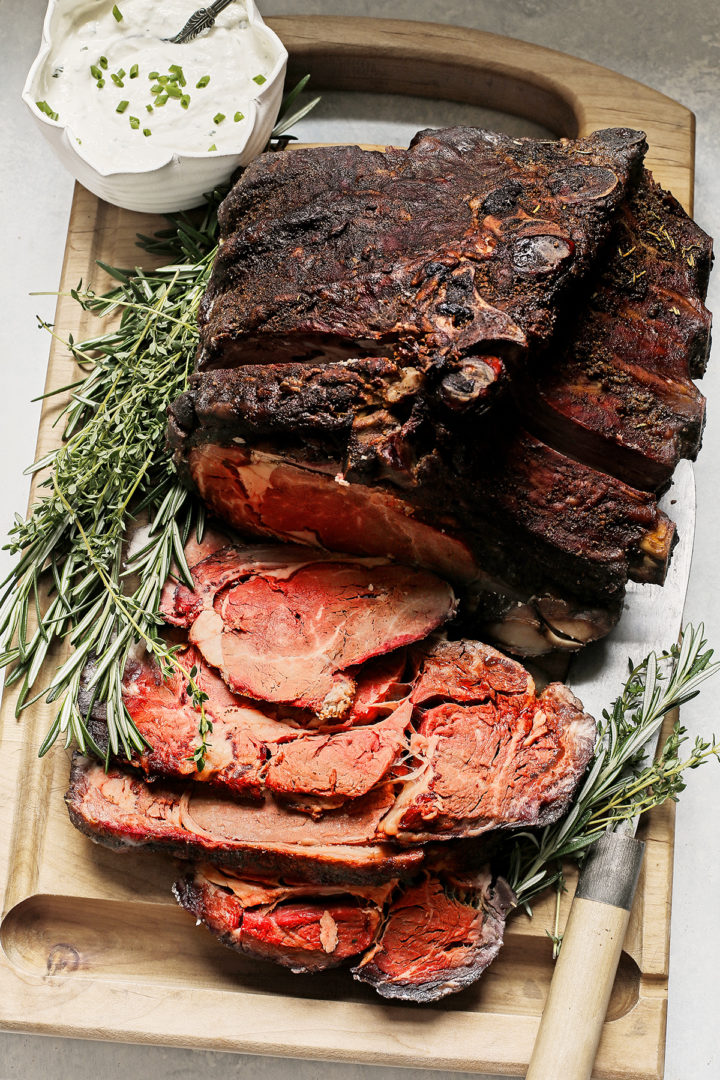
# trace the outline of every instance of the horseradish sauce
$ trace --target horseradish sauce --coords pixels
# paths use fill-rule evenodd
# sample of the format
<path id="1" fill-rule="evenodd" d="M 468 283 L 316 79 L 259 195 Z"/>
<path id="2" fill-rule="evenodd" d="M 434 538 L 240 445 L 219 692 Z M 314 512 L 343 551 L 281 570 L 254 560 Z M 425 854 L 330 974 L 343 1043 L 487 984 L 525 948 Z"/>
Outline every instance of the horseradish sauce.
<path id="1" fill-rule="evenodd" d="M 60 16 L 39 92 L 44 95 L 35 107 L 68 128 L 68 136 L 77 142 L 84 157 L 102 174 L 154 168 L 175 154 L 234 153 L 244 143 L 255 109 L 249 105 L 269 79 L 276 58 L 262 25 L 250 23 L 245 2 L 238 0 L 220 13 L 213 28 L 186 44 L 176 45 L 162 39 L 177 34 L 199 5 L 196 0 L 166 0 L 160 5 L 143 0 L 86 0 Z"/>

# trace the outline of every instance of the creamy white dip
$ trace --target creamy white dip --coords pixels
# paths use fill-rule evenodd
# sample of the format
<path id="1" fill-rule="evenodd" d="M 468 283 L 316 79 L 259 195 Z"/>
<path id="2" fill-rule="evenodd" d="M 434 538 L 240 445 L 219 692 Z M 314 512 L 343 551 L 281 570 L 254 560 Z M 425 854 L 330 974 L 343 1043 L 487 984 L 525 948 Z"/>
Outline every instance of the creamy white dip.
<path id="1" fill-rule="evenodd" d="M 161 39 L 175 35 L 200 5 L 197 0 L 166 0 L 161 5 L 145 0 L 84 0 L 62 16 L 53 33 L 53 42 L 38 89 L 39 109 L 67 128 L 69 137 L 78 143 L 84 156 L 102 173 L 152 168 L 167 160 L 169 154 L 235 153 L 246 140 L 254 108 L 248 104 L 262 91 L 278 59 L 267 31 L 260 25 L 250 25 L 244 0 L 237 0 L 219 14 L 213 28 L 187 44 L 175 45 Z"/>

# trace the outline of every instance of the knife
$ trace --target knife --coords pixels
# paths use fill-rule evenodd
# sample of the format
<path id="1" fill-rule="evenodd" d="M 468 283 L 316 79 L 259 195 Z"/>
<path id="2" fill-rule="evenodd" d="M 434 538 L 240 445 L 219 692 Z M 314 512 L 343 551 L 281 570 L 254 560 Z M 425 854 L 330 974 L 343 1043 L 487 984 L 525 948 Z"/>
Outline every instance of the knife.
<path id="1" fill-rule="evenodd" d="M 645 845 L 635 837 L 637 818 L 603 834 L 590 848 L 578 882 L 526 1078 L 529 1080 L 590 1080 L 635 893 Z M 675 472 L 672 486 L 660 505 L 675 520 L 679 537 L 664 586 L 629 584 L 623 614 L 616 628 L 604 641 L 587 648 L 573 662 L 568 682 L 590 714 L 598 718 L 624 688 L 630 656 L 636 663 L 652 652 L 658 654 L 678 640 L 691 564 L 695 519 L 695 491 L 692 464 L 682 461 Z M 660 738 L 660 730 L 645 746 L 646 757 L 654 758 Z"/>

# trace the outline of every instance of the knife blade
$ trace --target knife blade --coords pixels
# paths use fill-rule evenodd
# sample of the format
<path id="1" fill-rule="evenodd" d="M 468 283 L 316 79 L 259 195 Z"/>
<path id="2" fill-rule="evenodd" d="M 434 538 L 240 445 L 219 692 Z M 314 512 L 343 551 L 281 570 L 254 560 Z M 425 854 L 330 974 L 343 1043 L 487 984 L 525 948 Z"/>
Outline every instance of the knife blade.
<path id="1" fill-rule="evenodd" d="M 590 848 L 578 882 L 528 1070 L 527 1080 L 590 1080 L 635 893 L 645 845 L 634 837 L 638 818 L 605 835 Z M 678 539 L 664 586 L 630 584 L 627 592 L 623 614 L 613 632 L 603 641 L 586 649 L 574 661 L 567 682 L 596 720 L 624 688 L 630 657 L 636 664 L 653 651 L 656 655 L 677 641 L 680 632 L 692 557 L 695 520 L 695 490 L 692 464 L 683 460 L 676 470 L 671 487 L 660 505 L 676 523 Z M 645 746 L 646 758 L 655 756 L 661 733 L 660 727 Z"/>
<path id="2" fill-rule="evenodd" d="M 676 641 L 680 631 L 692 557 L 695 523 L 695 490 L 693 468 L 689 461 L 681 461 L 675 472 L 672 485 L 660 503 L 660 507 L 675 521 L 678 537 L 664 586 L 630 582 L 627 590 L 623 613 L 617 625 L 608 637 L 583 650 L 573 660 L 566 682 L 583 703 L 586 711 L 599 720 L 603 709 L 609 706 L 621 690 L 627 678 L 629 657 L 638 662 L 652 652 L 658 653 Z"/>

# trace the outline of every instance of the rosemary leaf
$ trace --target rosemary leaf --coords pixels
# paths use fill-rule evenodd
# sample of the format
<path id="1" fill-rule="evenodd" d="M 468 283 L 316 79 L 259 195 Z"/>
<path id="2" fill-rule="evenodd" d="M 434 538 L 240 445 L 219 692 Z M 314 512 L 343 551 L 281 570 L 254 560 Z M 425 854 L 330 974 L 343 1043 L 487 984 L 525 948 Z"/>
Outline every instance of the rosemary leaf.
<path id="1" fill-rule="evenodd" d="M 8 666 L 7 684 L 20 683 L 18 713 L 41 696 L 57 704 L 57 713 L 39 751 L 45 754 L 60 735 L 83 750 L 98 752 L 78 703 L 81 677 L 85 677 L 87 697 L 105 706 L 111 752 L 129 754 L 145 745 L 122 702 L 122 675 L 130 650 L 142 644 L 167 668 L 184 669 L 162 638 L 158 608 L 163 585 L 174 561 L 187 574 L 181 544 L 193 528 L 200 531 L 204 517 L 192 495 L 179 484 L 165 447 L 166 407 L 186 388 L 197 348 L 196 312 L 209 277 L 217 241 L 217 206 L 224 191 L 210 196 L 200 222 L 182 213 L 160 237 L 142 239 L 144 248 L 170 256 L 170 264 L 155 270 L 102 267 L 114 280 L 114 287 L 101 295 L 80 284 L 71 294 L 83 309 L 101 319 L 119 315 L 119 323 L 83 342 L 65 341 L 85 377 L 55 392 L 71 394 L 59 418 L 64 437 L 60 448 L 44 455 L 29 471 L 41 474 L 40 495 L 27 520 L 16 519 L 6 546 L 18 558 L 5 583 L 7 590 L 0 613 L 0 667 Z M 127 545 L 142 515 L 153 524 L 139 550 L 128 559 Z M 71 645 L 71 653 L 48 677 L 45 662 L 63 644 Z M 200 753 L 204 759 L 208 726 L 198 697 Z"/>
<path id="2" fill-rule="evenodd" d="M 522 907 L 535 895 L 561 879 L 563 858 L 581 862 L 591 844 L 605 831 L 633 819 L 669 799 L 675 800 L 684 787 L 683 774 L 712 758 L 720 760 L 720 742 L 714 737 L 709 741 L 698 737 L 684 760 L 679 752 L 688 739 L 686 731 L 677 720 L 655 761 L 646 762 L 644 748 L 659 729 L 666 714 L 697 695 L 700 685 L 720 669 L 703 635 L 703 626 L 684 628 L 679 644 L 657 658 L 653 652 L 637 665 L 630 664 L 629 680 L 609 710 L 605 709 L 592 764 L 567 816 L 535 833 L 527 831 L 514 835 L 507 858 L 507 877 Z"/>

